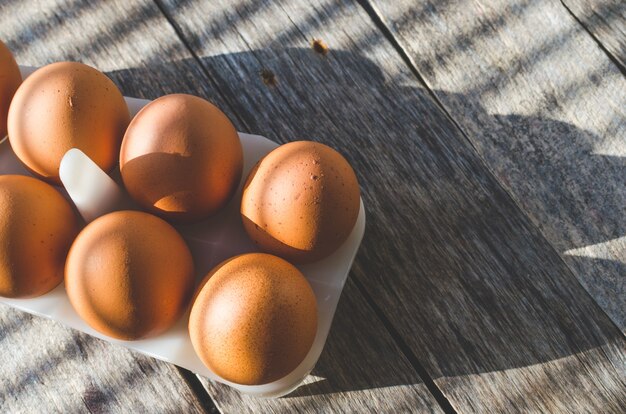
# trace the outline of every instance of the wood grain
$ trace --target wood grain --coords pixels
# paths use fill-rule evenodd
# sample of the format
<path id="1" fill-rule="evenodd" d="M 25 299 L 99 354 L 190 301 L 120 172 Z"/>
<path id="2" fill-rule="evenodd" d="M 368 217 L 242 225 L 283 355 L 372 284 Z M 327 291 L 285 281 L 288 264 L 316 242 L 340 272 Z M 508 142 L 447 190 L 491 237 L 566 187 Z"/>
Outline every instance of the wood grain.
<path id="1" fill-rule="evenodd" d="M 111 346 L 102 341 L 68 329 L 59 324 L 0 305 L 0 341 L 2 348 L 0 355 L 0 410 L 7 413 L 50 412 L 146 412 L 154 410 L 175 412 L 182 409 L 186 412 L 205 412 L 205 407 L 182 378 L 175 367 L 128 351 L 123 348 Z"/>
<path id="2" fill-rule="evenodd" d="M 340 302 L 331 333 L 320 360 L 304 385 L 289 395 L 280 399 L 266 400 L 245 396 L 221 384 L 206 382 L 207 387 L 222 412 L 233 413 L 246 412 L 283 413 L 293 412 L 306 413 L 333 412 L 358 413 L 443 412 L 430 395 L 423 392 L 424 385 L 416 373 L 406 369 L 408 362 L 388 335 L 376 335 L 371 332 L 385 332 L 385 329 L 372 312 L 349 279 Z"/>
<path id="3" fill-rule="evenodd" d="M 297 2 L 171 1 L 163 4 L 210 77 L 215 80 L 239 116 L 240 126 L 282 142 L 295 139 L 317 139 L 332 145 L 346 155 L 357 170 L 371 219 L 354 271 L 355 279 L 383 314 L 458 411 L 529 411 L 546 412 L 589 411 L 620 412 L 626 409 L 624 394 L 624 337 L 589 296 L 554 249 L 489 171 L 480 156 L 430 96 L 362 8 L 351 2 L 328 0 Z M 557 127 L 552 120 L 527 113 L 518 115 L 545 134 Z M 313 38 L 320 38 L 330 47 L 327 56 L 320 55 L 309 47 Z M 455 117 L 479 123 L 490 119 L 487 113 L 466 112 Z M 469 72 L 463 79 L 478 89 L 485 79 Z M 263 82 L 268 73 L 273 74 L 273 83 Z M 584 102 L 579 102 L 581 112 L 587 109 Z M 564 52 L 553 57 L 557 63 Z M 596 93 L 605 94 L 603 86 Z"/>
<path id="4" fill-rule="evenodd" d="M 0 367 L 0 411 L 48 411 L 73 412 L 89 410 L 95 412 L 192 412 L 212 409 L 211 399 L 204 390 L 200 394 L 187 384 L 187 374 L 181 376 L 177 368 L 64 328 L 57 324 L 2 307 L 0 311 L 0 328 L 3 333 Z M 118 84 L 125 95 L 151 99 L 167 93 L 182 92 L 208 97 L 236 120 L 238 116 L 221 97 L 220 91 L 184 47 L 155 4 L 148 2 L 130 4 L 121 1 L 101 3 L 75 2 L 68 5 L 31 2 L 4 4 L 0 8 L 0 36 L 13 49 L 20 64 L 38 66 L 58 60 L 79 60 L 102 69 Z M 325 379 L 308 378 L 309 385 L 301 388 L 289 399 L 280 400 L 275 407 L 306 406 L 327 411 L 351 411 L 351 407 L 371 406 L 389 412 L 412 409 L 428 412 L 441 412 L 436 402 L 416 372 L 398 350 L 390 336 L 356 289 L 348 287 L 341 300 L 354 305 L 340 306 L 327 348 L 314 374 Z M 228 400 L 242 397 L 231 391 L 227 399 L 219 386 L 211 385 L 210 389 L 222 409 L 233 412 L 265 406 L 264 400 L 249 399 L 237 405 Z M 375 363 L 381 356 L 386 362 L 383 366 Z M 38 7 L 36 15 L 28 12 Z"/>
<path id="5" fill-rule="evenodd" d="M 106 343 L 65 328 L 56 323 L 27 315 L 2 306 L 0 310 L 0 323 L 2 335 L 2 350 L 0 354 L 0 377 L 1 385 L 0 410 L 4 412 L 38 412 L 43 411 L 70 412 L 144 412 L 153 410 L 166 411 L 205 412 L 213 407 L 211 401 L 204 393 L 198 396 L 178 368 Z M 0 8 L 0 36 L 11 48 L 20 64 L 38 66 L 58 60 L 79 60 L 105 70 L 144 64 L 139 57 L 148 55 L 148 45 L 138 45 L 127 28 L 128 39 L 123 32 L 114 27 L 126 24 L 131 27 L 139 23 L 142 16 L 156 25 L 162 17 L 160 13 L 130 5 L 119 7 L 107 3 L 98 6 L 84 2 L 32 2 L 3 2 Z M 172 28 L 161 23 L 161 30 L 154 30 L 150 35 L 153 49 L 168 53 L 168 35 L 175 38 Z M 160 85 L 151 85 L 148 80 L 143 89 L 158 89 Z M 146 50 L 138 54 L 138 47 Z M 109 27 L 100 22 L 109 22 Z"/>
<path id="6" fill-rule="evenodd" d="M 576 18 L 597 40 L 602 46 L 614 59 L 615 63 L 621 67 L 622 73 L 626 73 L 626 3 L 621 0 L 561 0 L 565 6 Z"/>
<path id="7" fill-rule="evenodd" d="M 155 410 L 165 412 L 205 412 L 214 408 L 205 392 L 197 395 L 185 372 L 172 365 L 160 362 L 63 327 L 56 323 L 28 315 L 4 306 L 0 309 L 0 327 L 2 346 L 0 353 L 0 412 L 146 412 Z M 154 5 L 142 6 L 124 4 L 77 2 L 30 2 L 3 2 L 0 6 L 0 36 L 11 48 L 20 64 L 38 66 L 61 60 L 79 60 L 106 71 L 140 65 L 149 65 L 148 56 L 159 53 L 168 53 L 174 58 L 178 57 L 170 39 L 176 39 L 175 33 Z M 141 91 L 156 94 L 185 87 L 184 78 L 175 85 L 157 85 L 147 79 L 114 79 L 128 92 L 139 95 Z M 151 25 L 141 27 L 142 21 Z M 133 26 L 140 26 L 137 33 Z"/>
<path id="8" fill-rule="evenodd" d="M 586 289 L 622 331 L 626 333 L 626 221 L 626 183 L 624 179 L 626 148 L 626 79 L 581 27 L 560 4 L 549 1 L 520 1 L 463 2 L 463 7 L 437 2 L 421 1 L 410 6 L 401 2 L 377 2 L 381 15 L 405 48 L 420 73 L 467 135 L 494 173 L 564 259 Z M 444 32 L 438 29 L 442 25 L 450 29 Z"/>

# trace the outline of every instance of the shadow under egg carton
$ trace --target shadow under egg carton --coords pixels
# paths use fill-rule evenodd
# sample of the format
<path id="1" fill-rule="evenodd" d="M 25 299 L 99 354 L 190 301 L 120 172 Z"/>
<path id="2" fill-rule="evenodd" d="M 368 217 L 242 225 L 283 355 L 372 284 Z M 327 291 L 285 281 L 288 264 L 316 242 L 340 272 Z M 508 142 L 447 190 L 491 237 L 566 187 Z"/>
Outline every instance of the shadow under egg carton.
<path id="1" fill-rule="evenodd" d="M 365 210 L 362 200 L 356 224 L 348 238 L 340 248 L 327 258 L 314 263 L 297 266 L 310 283 L 316 296 L 318 309 L 318 329 L 312 346 L 306 357 L 294 371 L 277 381 L 257 386 L 247 386 L 232 383 L 221 378 L 206 367 L 195 354 L 187 329 L 188 312 L 169 330 L 155 337 L 136 341 L 122 341 L 105 336 L 93 329 L 80 318 L 71 305 L 62 284 L 45 295 L 31 299 L 12 299 L 0 297 L 0 302 L 24 311 L 60 322 L 67 326 L 105 340 L 182 367 L 212 380 L 226 384 L 246 394 L 262 397 L 277 397 L 287 394 L 297 388 L 314 367 L 320 356 L 328 336 L 340 296 L 364 234 L 365 226 Z M 244 230 L 239 211 L 243 181 L 256 162 L 279 145 L 261 136 L 239 133 L 244 153 L 244 174 L 237 192 L 227 206 L 216 215 L 199 223 L 175 226 L 185 239 L 192 253 L 196 269 L 196 284 L 213 267 L 228 258 L 240 254 L 259 251 Z M 87 221 L 114 210 L 125 209 L 129 205 L 122 200 L 127 197 L 123 188 L 101 170 L 81 151 L 69 150 L 63 160 L 62 180 L 66 188 L 57 188 L 72 202 Z M 12 174 L 31 175 L 23 166 L 12 151 L 9 141 L 5 139 L 0 141 L 0 174 Z M 132 116 L 150 101 L 134 98 L 125 98 Z M 35 68 L 21 67 L 25 79 Z M 103 200 L 117 200 L 104 207 Z"/>

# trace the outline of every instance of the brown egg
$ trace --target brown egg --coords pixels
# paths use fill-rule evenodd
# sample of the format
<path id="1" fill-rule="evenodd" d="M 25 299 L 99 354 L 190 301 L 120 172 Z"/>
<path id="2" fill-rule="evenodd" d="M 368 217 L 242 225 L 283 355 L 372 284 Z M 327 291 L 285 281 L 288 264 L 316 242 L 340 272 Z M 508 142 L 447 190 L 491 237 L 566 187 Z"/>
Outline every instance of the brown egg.
<path id="1" fill-rule="evenodd" d="M 196 221 L 212 215 L 225 205 L 238 186 L 241 178 L 243 162 L 242 147 L 236 130 L 224 113 L 207 101 L 191 95 L 176 94 L 164 96 L 152 102 L 142 109 L 132 121 L 125 135 L 120 156 L 120 167 L 124 183 L 131 196 L 146 209 L 166 219 L 184 222 Z"/>
<path id="2" fill-rule="evenodd" d="M 63 279 L 63 270 L 68 250 L 78 231 L 78 220 L 70 204 L 50 185 L 31 177 L 12 175 L 0 176 L 0 296 L 15 298 L 26 298 L 40 296 L 55 288 Z"/>
<path id="3" fill-rule="evenodd" d="M 275 381 L 290 373 L 300 364 L 309 352 L 317 331 L 317 308 L 315 296 L 308 282 L 298 269 L 284 260 L 268 254 L 254 253 L 235 257 L 220 264 L 209 273 L 201 284 L 192 307 L 189 324 L 189 330 L 193 346 L 203 363 L 215 373 L 228 381 L 248 385 L 257 385 Z"/>
<path id="4" fill-rule="evenodd" d="M 338 152 L 327 146 L 316 142 L 300 141 L 280 146 L 261 160 L 251 172 L 244 187 L 241 209 L 244 226 L 250 237 L 264 250 L 296 263 L 312 262 L 323 258 L 335 251 L 348 237 L 356 223 L 360 206 L 360 193 L 356 175 L 348 163 Z"/>
<path id="5" fill-rule="evenodd" d="M 10 51 L 3 42 L 0 41 L 0 140 L 7 135 L 7 118 L 10 104 L 12 99 L 22 80 L 18 65 Z"/>
<path id="6" fill-rule="evenodd" d="M 194 281 L 194 268 L 190 251 L 182 238 L 173 227 L 157 217 L 141 212 L 121 211 L 105 215 L 92 222 L 78 235 L 69 253 L 66 266 L 65 279 L 67 294 L 75 310 L 91 327 L 111 337 L 128 340 L 139 339 L 156 335 L 164 331 L 174 324 L 184 312 L 193 293 Z"/>
<path id="7" fill-rule="evenodd" d="M 117 162 L 121 141 L 130 118 L 127 106 L 121 93 L 112 81 L 98 70 L 84 64 L 73 62 L 61 62 L 48 65 L 36 71 L 25 80 L 16 92 L 9 110 L 8 123 L 9 138 L 13 149 L 20 160 L 34 173 L 51 182 L 59 184 L 59 167 L 61 159 L 70 148 L 78 148 L 90 157 L 98 166 L 107 171 L 113 168 Z"/>

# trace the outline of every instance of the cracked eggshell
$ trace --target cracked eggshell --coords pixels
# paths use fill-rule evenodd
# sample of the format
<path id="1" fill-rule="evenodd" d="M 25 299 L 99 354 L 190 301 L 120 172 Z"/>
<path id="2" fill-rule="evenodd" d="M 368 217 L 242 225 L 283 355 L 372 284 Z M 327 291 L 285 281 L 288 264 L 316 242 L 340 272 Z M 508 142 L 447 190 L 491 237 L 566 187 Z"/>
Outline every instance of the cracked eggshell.
<path id="1" fill-rule="evenodd" d="M 29 76 L 18 89 L 9 108 L 8 123 L 9 138 L 14 152 L 29 170 L 49 182 L 60 184 L 59 175 L 59 167 L 61 159 L 70 148 L 78 148 L 86 154 L 103 170 L 109 171 L 116 165 L 124 132 L 130 120 L 128 108 L 122 95 L 114 83 L 100 71 L 81 63 L 73 62 L 59 62 L 42 67 Z"/>
<path id="2" fill-rule="evenodd" d="M 63 279 L 63 271 L 68 251 L 79 229 L 79 221 L 69 202 L 53 187 L 35 178 L 15 175 L 2 175 L 0 179 L 0 296 L 15 298 L 26 298 L 40 296 L 55 288 Z"/>
<path id="3" fill-rule="evenodd" d="M 262 250 L 277 255 L 295 263 L 306 263 L 319 260 L 331 254 L 346 240 L 356 223 L 360 206 L 360 191 L 355 173 L 345 158 L 333 149 L 323 144 L 309 141 L 299 141 L 282 145 L 263 158 L 250 173 L 244 186 L 241 207 L 241 213 L 244 226 L 251 239 L 259 245 Z"/>
<path id="4" fill-rule="evenodd" d="M 202 362 L 219 376 L 234 383 L 249 385 L 258 385 L 276 381 L 293 371 L 304 359 L 312 346 L 317 330 L 317 306 L 315 296 L 307 280 L 297 268 L 279 257 L 260 253 L 252 253 L 234 257 L 216 266 L 203 280 L 192 306 L 189 323 L 189 331 L 193 346 Z"/>
<path id="5" fill-rule="evenodd" d="M 19 68 L 11 52 L 4 43 L 0 41 L 0 140 L 7 135 L 7 118 L 11 101 L 22 80 Z"/>
<path id="6" fill-rule="evenodd" d="M 130 124 L 124 138 L 120 155 L 121 174 L 127 191 L 145 209 L 168 220 L 179 222 L 191 222 L 203 219 L 214 214 L 229 201 L 240 183 L 243 165 L 243 150 L 235 127 L 221 110 L 202 98 L 184 94 L 175 94 L 161 97 L 150 103 L 139 112 Z"/>

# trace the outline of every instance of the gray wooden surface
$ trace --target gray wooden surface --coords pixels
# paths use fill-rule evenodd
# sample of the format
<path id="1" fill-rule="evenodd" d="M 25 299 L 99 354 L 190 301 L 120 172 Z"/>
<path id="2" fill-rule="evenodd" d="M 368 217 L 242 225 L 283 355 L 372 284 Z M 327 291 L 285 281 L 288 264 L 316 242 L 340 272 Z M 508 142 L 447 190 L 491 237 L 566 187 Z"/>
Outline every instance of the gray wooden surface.
<path id="1" fill-rule="evenodd" d="M 568 10 L 575 18 L 594 38 L 601 49 L 603 49 L 620 69 L 626 74 L 626 2 L 619 0 L 561 0 Z"/>
<path id="2" fill-rule="evenodd" d="M 626 78 L 561 4 L 555 2 L 492 0 L 472 3 L 457 11 L 440 2 L 418 1 L 409 6 L 400 2 L 375 2 L 380 15 L 397 38 L 431 89 L 456 121 L 498 179 L 566 262 L 583 285 L 623 332 L 626 328 L 626 188 L 623 157 L 626 153 Z M 419 19 L 404 20 L 413 14 L 415 6 L 424 10 Z M 441 33 L 436 27 L 444 23 L 449 30 Z"/>
<path id="3" fill-rule="evenodd" d="M 54 28 L 47 26 L 61 7 L 62 1 L 44 8 L 33 16 L 28 13 L 32 8 L 27 3 L 0 11 L 0 20 L 14 11 L 21 22 L 12 20 L 3 26 L 13 36 L 1 34 L 21 64 L 36 66 L 59 60 L 76 59 L 103 69 L 121 88 L 125 95 L 152 99 L 166 93 L 185 92 L 204 96 L 226 110 L 233 119 L 237 117 L 211 81 L 193 59 L 155 4 L 148 2 L 132 5 L 119 1 L 93 6 L 86 3 L 76 6 L 67 18 L 60 19 Z M 389 411 L 412 408 L 436 412 L 441 411 L 419 376 L 403 355 L 352 284 L 348 282 L 340 307 L 344 312 L 339 311 L 322 360 L 309 382 L 290 398 L 289 406 L 300 404 L 315 412 L 314 402 L 323 401 L 330 409 L 348 411 L 353 404 Z M 81 339 L 95 343 L 104 351 L 83 356 L 60 370 L 61 378 L 73 377 L 76 381 L 65 384 L 60 379 L 43 388 L 48 395 L 34 394 L 24 407 L 28 413 L 42 404 L 61 411 L 86 409 L 123 412 L 130 411 L 192 411 L 197 407 L 212 408 L 214 403 L 198 383 L 188 387 L 186 382 L 195 377 L 174 367 L 92 338 Z M 25 376 L 45 385 L 45 370 L 40 374 L 36 362 L 46 357 L 46 350 L 36 353 L 42 332 L 34 332 L 28 339 L 33 345 L 22 350 L 23 336 L 12 343 L 7 343 L 0 354 L 0 361 L 13 360 L 20 364 L 16 381 Z M 107 383 L 120 381 L 117 374 L 121 371 L 137 381 L 165 385 L 141 396 L 133 387 L 109 387 Z M 8 393 L 17 395 L 14 400 L 0 398 L 0 411 L 21 411 L 22 400 L 29 399 L 30 393 L 19 395 L 7 384 Z M 59 43 L 53 33 L 67 33 L 71 31 L 84 33 L 76 41 Z M 90 386 L 90 372 L 85 371 L 90 365 L 99 367 L 101 379 Z M 53 325 L 67 337 L 72 338 L 78 335 L 54 323 L 35 319 L 45 326 Z M 381 358 L 385 363 L 364 370 L 360 367 L 361 361 L 375 361 Z M 10 326 L 17 311 L 2 307 L 0 312 L 7 312 L 7 323 L 0 326 Z M 228 399 L 215 402 L 222 408 L 240 412 L 241 407 L 228 406 Z M 0 378 L 13 381 L 13 371 L 0 368 Z M 127 361 L 111 363 L 112 355 L 124 355 Z M 96 396 L 83 403 L 81 396 L 86 393 Z M 90 43 L 105 50 L 97 53 L 91 51 Z M 48 364 L 53 366 L 63 359 L 59 357 Z M 343 398 L 333 397 L 339 393 L 348 394 Z M 355 329 L 353 318 L 358 322 L 359 329 Z M 55 338 L 55 331 L 45 333 Z M 10 369 L 15 365 L 0 364 Z M 140 367 L 134 360 L 142 361 Z M 147 374 L 145 366 L 151 367 Z M 169 391 L 168 384 L 175 390 Z"/>
<path id="4" fill-rule="evenodd" d="M 262 134 L 279 142 L 313 138 L 336 147 L 349 158 L 359 176 L 368 213 L 366 236 L 341 301 L 326 349 L 307 383 L 289 396 L 278 400 L 254 400 L 187 372 L 7 308 L 0 308 L 0 411 L 185 412 L 205 411 L 242 412 L 486 412 L 626 412 L 626 343 L 624 339 L 624 163 L 626 153 L 624 76 L 598 43 L 562 4 L 547 1 L 365 2 L 323 0 L 268 2 L 245 1 L 3 2 L 0 6 L 0 35 L 22 64 L 39 65 L 66 58 L 96 65 L 114 79 L 126 95 L 153 98 L 169 92 L 191 92 L 212 100 L 229 114 L 239 130 Z M 326 56 L 310 48 L 315 37 L 330 47 Z"/>

